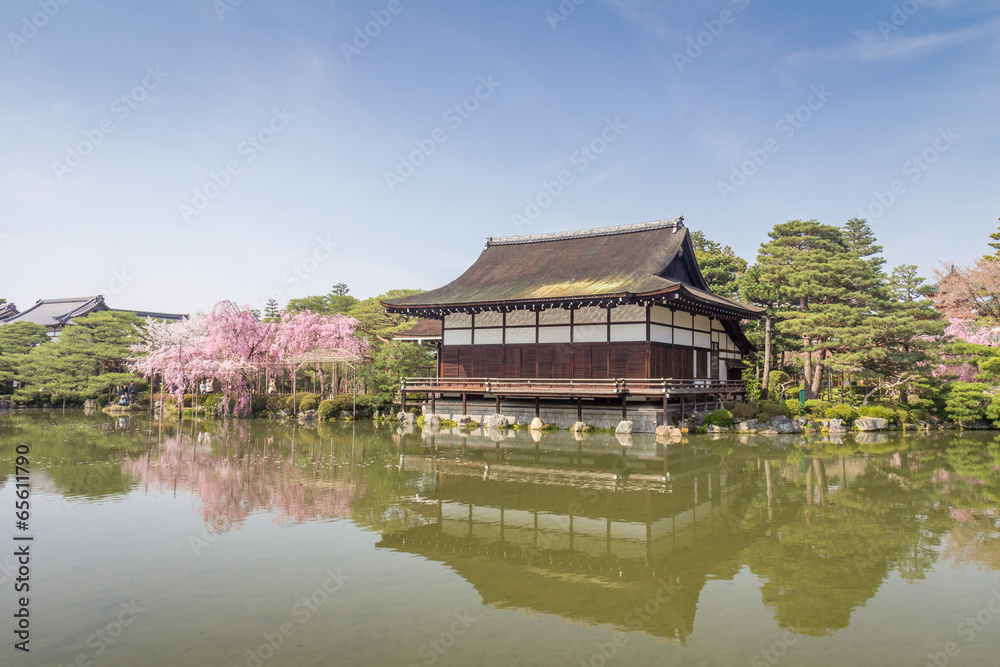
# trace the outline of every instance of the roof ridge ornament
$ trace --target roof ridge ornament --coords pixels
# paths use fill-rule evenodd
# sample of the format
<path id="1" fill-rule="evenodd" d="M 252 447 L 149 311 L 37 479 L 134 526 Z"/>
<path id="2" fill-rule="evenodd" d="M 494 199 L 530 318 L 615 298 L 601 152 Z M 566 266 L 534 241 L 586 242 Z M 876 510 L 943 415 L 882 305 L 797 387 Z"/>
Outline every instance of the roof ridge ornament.
<path id="1" fill-rule="evenodd" d="M 635 224 L 595 228 L 586 230 L 547 233 L 542 234 L 502 237 L 487 237 L 485 247 L 522 244 L 615 235 L 669 228 L 673 229 L 675 234 L 683 225 L 684 218 L 681 216 L 676 218 L 659 220 Z"/>

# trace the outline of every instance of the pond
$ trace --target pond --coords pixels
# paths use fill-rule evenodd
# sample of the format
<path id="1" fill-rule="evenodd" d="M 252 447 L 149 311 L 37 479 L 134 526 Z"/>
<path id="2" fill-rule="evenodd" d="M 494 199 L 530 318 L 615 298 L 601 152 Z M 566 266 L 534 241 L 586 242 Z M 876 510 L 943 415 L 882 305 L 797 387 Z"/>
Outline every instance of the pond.
<path id="1" fill-rule="evenodd" d="M 5 665 L 403 665 L 897 665 L 996 665 L 1000 647 L 999 437 L 991 433 L 871 434 L 865 436 L 693 437 L 665 444 L 645 436 L 462 432 L 426 432 L 370 423 L 301 425 L 264 421 L 158 423 L 144 416 L 119 419 L 76 412 L 0 413 L 0 589 Z M 26 530 L 17 527 L 17 450 L 26 454 L 30 491 Z M 27 597 L 29 653 L 17 652 L 20 597 Z M 26 578 L 14 551 L 28 549 Z"/>

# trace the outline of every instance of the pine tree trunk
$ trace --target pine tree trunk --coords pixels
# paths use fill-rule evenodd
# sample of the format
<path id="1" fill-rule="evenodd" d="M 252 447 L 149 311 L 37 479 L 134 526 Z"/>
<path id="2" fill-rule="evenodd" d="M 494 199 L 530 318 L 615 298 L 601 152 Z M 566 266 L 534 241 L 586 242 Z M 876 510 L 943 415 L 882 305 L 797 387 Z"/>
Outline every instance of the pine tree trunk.
<path id="1" fill-rule="evenodd" d="M 814 398 L 812 387 L 813 374 L 811 353 L 808 349 L 811 339 L 807 336 L 803 336 L 803 347 L 805 348 L 803 354 L 803 371 L 805 395 L 806 400 L 810 400 Z"/>
<path id="2" fill-rule="evenodd" d="M 771 318 L 768 314 L 765 318 L 765 335 L 764 354 L 763 375 L 761 387 L 761 399 L 767 400 L 769 391 L 769 376 L 771 368 Z"/>
<path id="3" fill-rule="evenodd" d="M 812 382 L 810 391 L 811 395 L 811 398 L 820 398 L 821 396 L 822 381 L 824 369 L 823 361 L 825 360 L 826 354 L 826 350 L 820 350 L 819 354 L 819 358 L 813 372 Z"/>

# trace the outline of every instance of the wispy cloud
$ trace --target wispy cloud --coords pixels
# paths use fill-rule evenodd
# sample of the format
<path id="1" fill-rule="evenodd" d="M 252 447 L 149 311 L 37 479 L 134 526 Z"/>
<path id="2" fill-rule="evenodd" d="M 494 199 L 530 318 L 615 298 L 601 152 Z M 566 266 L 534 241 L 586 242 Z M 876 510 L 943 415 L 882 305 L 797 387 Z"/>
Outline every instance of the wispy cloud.
<path id="1" fill-rule="evenodd" d="M 876 32 L 866 31 L 857 31 L 851 41 L 839 47 L 813 49 L 795 52 L 785 58 L 786 65 L 797 66 L 809 65 L 818 62 L 875 61 L 893 58 L 913 57 L 955 46 L 1000 33 L 1000 20 L 994 20 L 981 25 L 941 32 L 932 32 L 921 35 L 911 36 L 894 33 L 887 38 Z"/>

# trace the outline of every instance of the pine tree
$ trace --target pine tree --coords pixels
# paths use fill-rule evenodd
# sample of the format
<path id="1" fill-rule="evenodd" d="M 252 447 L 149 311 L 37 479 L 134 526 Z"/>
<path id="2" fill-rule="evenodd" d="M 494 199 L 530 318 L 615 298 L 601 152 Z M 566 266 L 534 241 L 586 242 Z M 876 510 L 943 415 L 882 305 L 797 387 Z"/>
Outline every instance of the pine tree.
<path id="1" fill-rule="evenodd" d="M 798 337 L 802 343 L 803 374 L 807 399 L 816 398 L 820 392 L 824 369 L 829 365 L 837 366 L 840 362 L 837 356 L 858 348 L 866 343 L 865 317 L 877 297 L 878 281 L 877 263 L 865 259 L 875 246 L 864 239 L 864 229 L 852 224 L 853 249 L 840 229 L 814 221 L 793 220 L 776 226 L 769 234 L 770 241 L 761 245 L 758 257 L 762 281 L 777 287 L 782 302 L 778 310 L 778 330 L 784 334 Z"/>
<path id="2" fill-rule="evenodd" d="M 990 235 L 991 242 L 987 244 L 995 250 L 992 254 L 984 256 L 984 259 L 991 261 L 1000 261 L 1000 226 L 998 230 Z"/>
<path id="3" fill-rule="evenodd" d="M 710 240 L 700 231 L 691 232 L 691 239 L 695 252 L 695 256 L 702 274 L 713 293 L 729 298 L 738 298 L 740 289 L 739 280 L 747 269 L 748 265 L 747 261 L 737 255 L 730 246 L 722 246 L 718 243 Z"/>
<path id="4" fill-rule="evenodd" d="M 265 317 L 264 321 L 269 322 L 277 321 L 280 313 L 278 303 L 275 299 L 271 298 L 266 302 L 264 312 Z"/>

